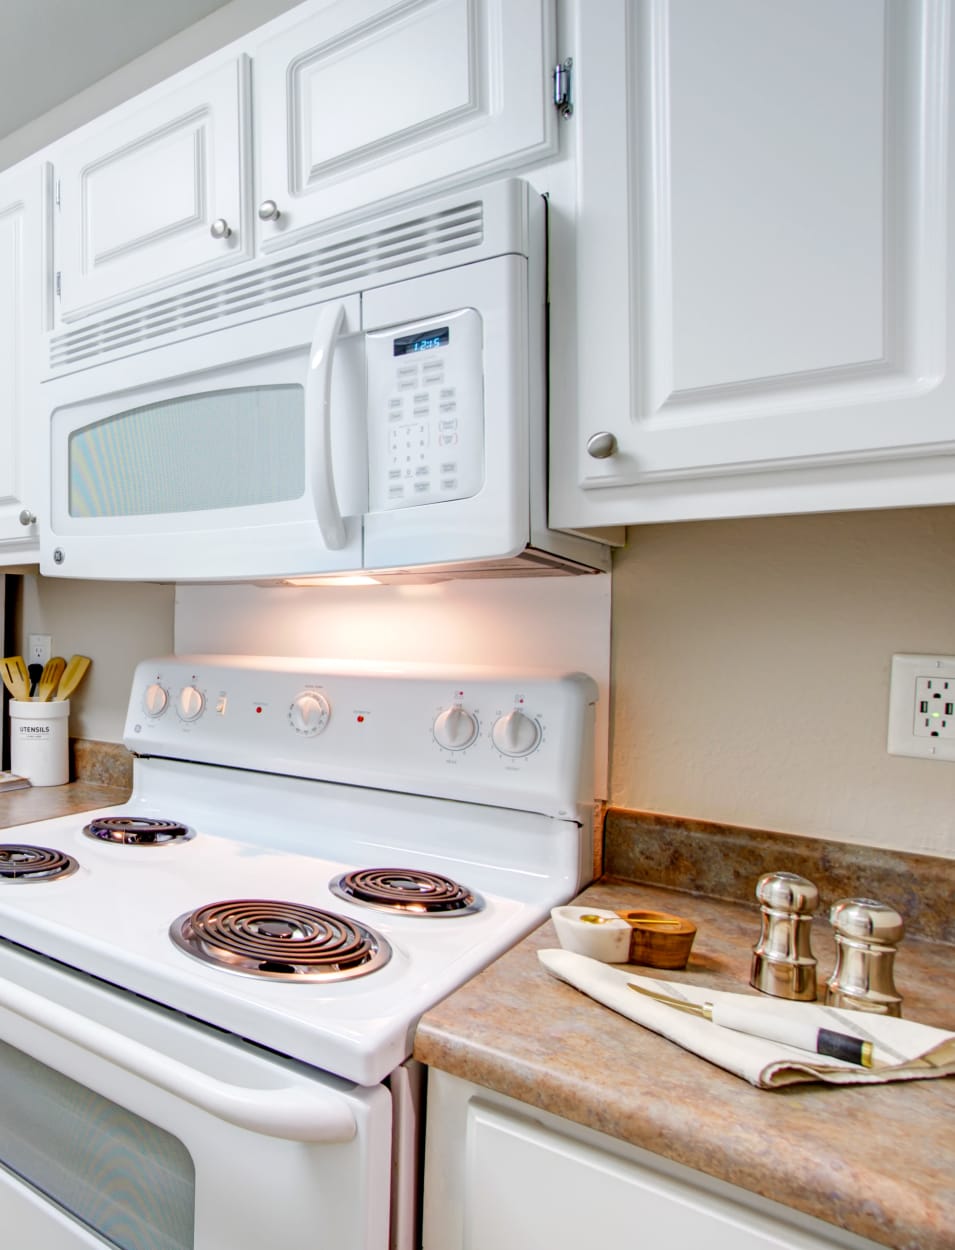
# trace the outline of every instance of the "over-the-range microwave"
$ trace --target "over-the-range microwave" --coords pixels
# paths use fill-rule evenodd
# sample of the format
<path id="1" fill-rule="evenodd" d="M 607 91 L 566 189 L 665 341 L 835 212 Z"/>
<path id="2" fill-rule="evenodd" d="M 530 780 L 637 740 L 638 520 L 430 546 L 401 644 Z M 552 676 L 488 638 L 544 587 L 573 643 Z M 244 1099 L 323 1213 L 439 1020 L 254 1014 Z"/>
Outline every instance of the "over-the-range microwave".
<path id="1" fill-rule="evenodd" d="M 504 575 L 513 572 L 586 572 L 610 566 L 602 543 L 548 529 L 546 522 L 546 358 L 545 203 L 523 180 L 511 179 L 390 213 L 186 288 L 182 294 L 158 294 L 87 317 L 53 336 L 43 389 L 48 415 L 50 494 L 41 529 L 41 572 L 64 577 L 181 581 L 262 580 L 355 573 Z"/>

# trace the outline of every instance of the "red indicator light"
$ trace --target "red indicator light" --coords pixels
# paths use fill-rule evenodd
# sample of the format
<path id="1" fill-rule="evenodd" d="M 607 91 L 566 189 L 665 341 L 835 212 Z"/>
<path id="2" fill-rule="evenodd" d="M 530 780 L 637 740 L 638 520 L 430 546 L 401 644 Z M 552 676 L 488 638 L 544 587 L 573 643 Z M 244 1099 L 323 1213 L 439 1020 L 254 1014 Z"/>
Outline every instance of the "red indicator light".
<path id="1" fill-rule="evenodd" d="M 264 709 L 260 706 L 256 706 L 256 714 L 261 714 L 263 710 Z"/>
<path id="2" fill-rule="evenodd" d="M 360 714 L 356 716 L 356 720 L 359 724 L 363 723 L 365 719 L 364 715 Z"/>

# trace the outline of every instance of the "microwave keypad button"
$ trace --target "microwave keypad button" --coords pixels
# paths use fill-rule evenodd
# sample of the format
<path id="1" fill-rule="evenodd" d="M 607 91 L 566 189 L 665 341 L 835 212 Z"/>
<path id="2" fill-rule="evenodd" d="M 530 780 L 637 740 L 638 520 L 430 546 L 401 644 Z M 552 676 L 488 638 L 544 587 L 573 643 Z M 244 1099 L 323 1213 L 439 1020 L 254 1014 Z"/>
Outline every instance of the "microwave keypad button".
<path id="1" fill-rule="evenodd" d="M 442 401 L 451 400 L 456 398 L 456 388 L 452 387 L 442 388 L 439 393 L 439 397 Z"/>
<path id="2" fill-rule="evenodd" d="M 458 427 L 458 423 L 457 419 L 443 419 L 439 421 L 439 430 L 442 432 L 446 432 L 456 430 Z"/>
<path id="3" fill-rule="evenodd" d="M 428 493 L 430 490 L 430 482 L 421 481 L 421 482 L 414 482 L 414 491 L 418 494 Z"/>
<path id="4" fill-rule="evenodd" d="M 389 499 L 404 499 L 404 487 L 400 485 L 389 487 L 388 494 Z"/>
<path id="5" fill-rule="evenodd" d="M 442 474 L 453 474 L 457 472 L 457 462 L 443 462 L 440 466 L 440 470 Z"/>
<path id="6" fill-rule="evenodd" d="M 449 401 L 442 401 L 439 405 L 440 412 L 445 413 L 453 412 L 457 410 L 457 405 L 455 401 L 451 400 Z"/>
<path id="7" fill-rule="evenodd" d="M 443 433 L 439 435 L 438 441 L 440 446 L 447 446 L 456 445 L 458 442 L 458 435 L 455 433 Z"/>
<path id="8" fill-rule="evenodd" d="M 413 379 L 417 378 L 418 374 L 417 365 L 400 366 L 397 371 L 397 376 L 400 380 Z"/>
<path id="9" fill-rule="evenodd" d="M 417 466 L 415 473 L 417 477 L 427 477 L 430 473 L 430 466 L 426 464 Z"/>
<path id="10" fill-rule="evenodd" d="M 400 480 L 402 473 L 400 469 L 393 469 L 388 470 L 388 477 L 390 481 Z"/>
<path id="11" fill-rule="evenodd" d="M 452 491 L 456 490 L 458 486 L 458 482 L 457 478 L 442 478 L 440 482 L 442 491 Z"/>
<path id="12" fill-rule="evenodd" d="M 404 391 L 415 390 L 418 385 L 418 380 L 416 376 L 404 379 L 400 378 L 398 380 L 398 391 Z"/>

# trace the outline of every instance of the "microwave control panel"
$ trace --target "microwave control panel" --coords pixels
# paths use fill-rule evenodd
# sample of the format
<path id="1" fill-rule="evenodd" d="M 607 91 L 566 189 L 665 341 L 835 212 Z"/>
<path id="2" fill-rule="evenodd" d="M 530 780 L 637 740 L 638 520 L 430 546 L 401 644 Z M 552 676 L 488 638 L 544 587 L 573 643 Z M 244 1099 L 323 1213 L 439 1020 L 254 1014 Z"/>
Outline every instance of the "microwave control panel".
<path id="1" fill-rule="evenodd" d="M 467 498 L 480 491 L 484 478 L 483 328 L 481 315 L 473 309 L 464 309 L 437 317 L 367 334 L 369 477 L 369 506 L 374 512 Z"/>

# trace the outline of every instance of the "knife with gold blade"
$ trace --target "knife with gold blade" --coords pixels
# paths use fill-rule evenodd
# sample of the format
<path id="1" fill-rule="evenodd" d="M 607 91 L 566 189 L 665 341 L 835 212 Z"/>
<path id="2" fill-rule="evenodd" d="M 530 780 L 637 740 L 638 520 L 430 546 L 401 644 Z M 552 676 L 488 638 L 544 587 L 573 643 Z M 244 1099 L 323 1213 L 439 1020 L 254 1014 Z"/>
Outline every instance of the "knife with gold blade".
<path id="1" fill-rule="evenodd" d="M 873 1067 L 873 1043 L 846 1034 L 816 1027 L 812 1024 L 775 1018 L 732 1004 L 692 1003 L 653 991 L 629 982 L 629 988 L 654 1000 L 705 1019 L 724 1028 L 778 1042 L 829 1057 L 836 1058 L 868 1068 Z"/>

